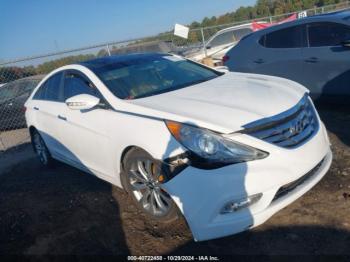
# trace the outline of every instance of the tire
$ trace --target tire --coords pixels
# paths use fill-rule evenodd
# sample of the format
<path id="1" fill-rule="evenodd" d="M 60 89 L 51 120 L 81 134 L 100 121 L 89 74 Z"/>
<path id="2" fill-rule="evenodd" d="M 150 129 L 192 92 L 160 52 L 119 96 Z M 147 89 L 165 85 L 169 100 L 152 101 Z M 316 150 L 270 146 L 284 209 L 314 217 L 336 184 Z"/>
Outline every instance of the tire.
<path id="1" fill-rule="evenodd" d="M 168 193 L 161 189 L 161 184 L 157 179 L 162 172 L 161 169 L 161 164 L 145 151 L 138 148 L 134 148 L 127 152 L 124 158 L 123 165 L 122 182 L 125 189 L 135 204 L 137 208 L 147 215 L 148 218 L 156 222 L 169 223 L 177 220 L 179 216 L 179 212 L 175 203 L 168 194 Z"/>
<path id="2" fill-rule="evenodd" d="M 53 166 L 54 161 L 43 139 L 40 134 L 37 130 L 34 130 L 31 135 L 31 140 L 34 151 L 42 165 L 49 167 Z"/>

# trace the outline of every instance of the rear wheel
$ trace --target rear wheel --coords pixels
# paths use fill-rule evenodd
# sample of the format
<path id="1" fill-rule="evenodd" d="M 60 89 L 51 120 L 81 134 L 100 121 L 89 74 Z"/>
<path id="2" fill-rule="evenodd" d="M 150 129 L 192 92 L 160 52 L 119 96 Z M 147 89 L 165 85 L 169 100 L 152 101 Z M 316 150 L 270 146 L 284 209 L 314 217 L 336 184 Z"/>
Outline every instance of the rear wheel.
<path id="1" fill-rule="evenodd" d="M 144 151 L 136 148 L 129 151 L 125 156 L 124 165 L 123 183 L 138 208 L 145 213 L 152 219 L 162 222 L 168 223 L 178 218 L 178 211 L 175 204 L 167 192 L 162 189 L 160 179 L 163 174 L 161 168 L 161 164 Z"/>
<path id="2" fill-rule="evenodd" d="M 53 160 L 49 151 L 44 141 L 38 131 L 34 130 L 32 134 L 32 144 L 35 152 L 40 162 L 45 166 L 51 166 L 53 162 Z"/>

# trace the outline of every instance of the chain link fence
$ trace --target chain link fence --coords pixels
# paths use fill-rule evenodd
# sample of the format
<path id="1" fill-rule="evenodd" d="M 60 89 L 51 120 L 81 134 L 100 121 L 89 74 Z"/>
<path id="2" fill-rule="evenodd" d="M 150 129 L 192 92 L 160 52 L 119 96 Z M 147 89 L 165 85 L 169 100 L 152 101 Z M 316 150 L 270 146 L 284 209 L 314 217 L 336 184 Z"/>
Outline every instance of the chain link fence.
<path id="1" fill-rule="evenodd" d="M 283 20 L 294 14 L 305 16 L 309 16 L 339 10 L 350 9 L 350 2 L 343 2 L 343 3 L 315 8 L 294 13 L 283 14 L 276 16 L 258 18 L 253 20 L 242 21 L 235 23 L 224 24 L 203 28 L 196 28 L 190 30 L 188 38 L 184 39 L 176 36 L 171 32 L 164 33 L 151 37 L 106 43 L 87 47 L 53 53 L 45 54 L 33 57 L 28 57 L 0 63 L 0 153 L 24 143 L 29 142 L 30 138 L 26 126 L 24 114 L 24 103 L 32 91 L 44 76 L 53 70 L 64 65 L 78 62 L 94 58 L 120 54 L 140 52 L 161 52 L 174 53 L 188 57 L 205 63 L 208 56 L 212 59 L 218 56 L 220 58 L 223 54 L 220 50 L 216 49 L 216 44 L 228 37 L 237 41 L 245 35 L 251 32 L 251 23 L 275 23 Z M 233 28 L 235 29 L 234 33 L 227 33 Z"/>

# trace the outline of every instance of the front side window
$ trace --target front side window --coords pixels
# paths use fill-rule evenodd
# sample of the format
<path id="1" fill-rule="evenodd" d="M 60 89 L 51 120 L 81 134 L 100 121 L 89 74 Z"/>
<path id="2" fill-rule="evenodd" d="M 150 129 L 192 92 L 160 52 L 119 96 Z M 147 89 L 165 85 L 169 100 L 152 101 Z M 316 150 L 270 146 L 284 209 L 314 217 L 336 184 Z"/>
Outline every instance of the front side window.
<path id="1" fill-rule="evenodd" d="M 102 81 L 114 95 L 122 99 L 135 99 L 172 91 L 210 80 L 223 74 L 188 60 L 179 57 L 168 55 L 153 55 L 151 56 L 143 56 L 122 61 L 94 66 L 90 68 Z"/>
<path id="2" fill-rule="evenodd" d="M 292 26 L 294 27 L 290 27 L 272 32 L 265 35 L 260 39 L 259 43 L 263 46 L 267 48 L 300 48 L 304 46 L 305 46 L 305 44 L 303 38 L 303 26 Z"/>
<path id="3" fill-rule="evenodd" d="M 307 25 L 308 29 L 309 47 L 335 46 L 341 45 L 343 41 L 350 40 L 350 27 L 342 24 L 326 22 L 321 23 L 313 23 Z"/>
<path id="4" fill-rule="evenodd" d="M 65 100 L 74 96 L 82 94 L 87 94 L 101 98 L 100 97 L 98 90 L 86 79 L 80 75 L 78 74 L 73 73 L 69 73 L 67 72 L 65 76 L 64 85 L 64 100 Z"/>

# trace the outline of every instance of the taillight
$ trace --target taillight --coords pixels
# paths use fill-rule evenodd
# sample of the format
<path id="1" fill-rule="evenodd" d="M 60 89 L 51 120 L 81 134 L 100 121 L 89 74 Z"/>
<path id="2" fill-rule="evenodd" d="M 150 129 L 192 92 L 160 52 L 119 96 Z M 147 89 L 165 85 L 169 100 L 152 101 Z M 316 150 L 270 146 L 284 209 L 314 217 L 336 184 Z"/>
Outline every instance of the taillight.
<path id="1" fill-rule="evenodd" d="M 230 58 L 228 55 L 224 55 L 222 59 L 223 64 L 224 63 L 227 62 Z"/>
<path id="2" fill-rule="evenodd" d="M 25 113 L 27 109 L 24 105 L 22 109 L 23 111 L 23 113 Z"/>

